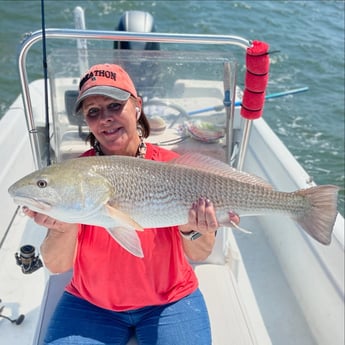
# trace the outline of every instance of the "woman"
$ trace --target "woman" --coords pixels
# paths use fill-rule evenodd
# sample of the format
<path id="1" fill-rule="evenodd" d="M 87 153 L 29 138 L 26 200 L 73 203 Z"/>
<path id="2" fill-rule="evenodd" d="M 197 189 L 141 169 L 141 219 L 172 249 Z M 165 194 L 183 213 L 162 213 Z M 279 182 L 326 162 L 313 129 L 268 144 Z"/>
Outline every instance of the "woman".
<path id="1" fill-rule="evenodd" d="M 25 212 L 39 224 L 48 228 L 47 236 L 41 246 L 41 253 L 46 266 L 52 273 L 61 273 L 73 268 L 73 276 L 56 309 L 46 335 L 45 344 L 126 344 L 134 331 L 140 344 L 150 345 L 159 344 L 170 345 L 211 344 L 211 334 L 207 310 L 202 296 L 198 288 L 197 278 L 186 257 L 198 261 L 206 259 L 211 252 L 215 242 L 215 236 L 218 225 L 213 206 L 209 200 L 200 197 L 189 209 L 189 223 L 164 229 L 149 229 L 138 234 L 145 254 L 144 258 L 138 258 L 129 253 L 116 243 L 104 229 L 89 225 L 64 223 L 25 208 Z M 79 87 L 80 92 L 76 104 L 76 113 L 84 117 L 90 129 L 90 142 L 93 147 L 82 156 L 105 155 L 124 155 L 153 160 L 167 161 L 179 156 L 175 153 L 144 142 L 150 131 L 148 121 L 142 110 L 142 102 L 129 76 L 120 66 L 112 64 L 104 64 L 91 67 L 81 80 Z M 237 215 L 231 215 L 231 220 L 239 222 Z"/>

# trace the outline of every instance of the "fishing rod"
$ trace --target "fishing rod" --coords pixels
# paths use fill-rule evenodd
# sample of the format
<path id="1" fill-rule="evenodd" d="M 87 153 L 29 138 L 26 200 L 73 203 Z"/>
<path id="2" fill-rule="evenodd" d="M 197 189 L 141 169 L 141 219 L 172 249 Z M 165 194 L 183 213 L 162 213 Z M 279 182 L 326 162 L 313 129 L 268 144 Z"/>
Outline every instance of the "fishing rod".
<path id="1" fill-rule="evenodd" d="M 41 11 L 42 33 L 42 44 L 43 62 L 44 84 L 44 94 L 45 116 L 45 135 L 46 151 L 46 155 L 47 165 L 51 165 L 50 146 L 50 134 L 49 115 L 48 92 L 48 78 L 47 59 L 46 40 L 45 21 L 45 17 L 44 0 L 41 0 Z"/>
<path id="2" fill-rule="evenodd" d="M 305 92 L 309 90 L 309 87 L 301 87 L 303 88 L 299 88 L 286 91 L 282 92 L 273 93 L 265 96 L 265 99 L 272 99 L 281 97 L 294 94 Z M 188 112 L 187 114 L 190 115 L 195 115 L 210 111 L 214 111 L 218 112 L 223 110 L 224 106 L 225 105 L 220 105 L 216 106 L 208 107 Z M 241 106 L 243 102 L 239 101 L 235 101 L 235 106 Z"/>

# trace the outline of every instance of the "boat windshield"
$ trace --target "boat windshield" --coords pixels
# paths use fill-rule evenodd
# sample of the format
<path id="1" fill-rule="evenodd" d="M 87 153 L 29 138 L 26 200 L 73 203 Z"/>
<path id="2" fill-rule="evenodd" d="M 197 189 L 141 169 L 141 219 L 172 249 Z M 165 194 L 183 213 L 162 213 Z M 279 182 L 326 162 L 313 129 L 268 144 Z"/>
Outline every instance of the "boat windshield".
<path id="1" fill-rule="evenodd" d="M 53 161 L 57 162 L 80 155 L 89 148 L 86 139 L 89 132 L 82 116 L 74 114 L 74 105 L 78 92 L 78 86 L 80 77 L 89 66 L 101 63 L 115 63 L 121 65 L 129 74 L 133 80 L 140 95 L 143 99 L 145 113 L 151 125 L 151 134 L 149 140 L 154 143 L 167 146 L 178 151 L 183 151 L 185 141 L 195 141 L 196 150 L 200 147 L 200 143 L 212 144 L 206 149 L 216 146 L 220 156 L 224 156 L 225 137 L 227 116 L 230 106 L 227 101 L 228 108 L 224 107 L 224 100 L 228 101 L 236 92 L 236 72 L 237 66 L 236 59 L 227 52 L 165 51 L 109 50 L 89 50 L 85 52 L 74 50 L 57 49 L 48 56 L 50 96 L 51 100 L 51 149 Z M 44 126 L 43 118 L 35 120 L 37 126 Z M 191 146 L 188 142 L 189 151 Z"/>

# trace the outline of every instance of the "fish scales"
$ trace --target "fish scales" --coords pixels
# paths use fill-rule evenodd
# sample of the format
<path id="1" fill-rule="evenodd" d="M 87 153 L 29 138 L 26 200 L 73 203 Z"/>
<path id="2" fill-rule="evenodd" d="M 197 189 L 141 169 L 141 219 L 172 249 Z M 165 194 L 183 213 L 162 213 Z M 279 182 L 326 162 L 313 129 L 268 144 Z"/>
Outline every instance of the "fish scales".
<path id="1" fill-rule="evenodd" d="M 293 193 L 278 192 L 261 186 L 239 181 L 228 176 L 221 176 L 210 174 L 206 171 L 201 171 L 196 168 L 176 165 L 172 170 L 169 164 L 156 162 L 153 170 L 151 162 L 123 159 L 123 165 L 117 165 L 115 169 L 104 169 L 104 176 L 111 181 L 115 188 L 116 193 L 112 197 L 111 202 L 125 211 L 134 215 L 142 220 L 141 224 L 146 227 L 168 226 L 174 224 L 181 224 L 187 221 L 186 209 L 201 196 L 208 198 L 213 202 L 220 218 L 227 217 L 229 210 L 235 210 L 243 215 L 248 215 L 278 213 L 294 215 L 304 212 L 308 205 L 305 199 Z M 143 210 L 148 211 L 150 221 L 144 219 Z M 151 215 L 157 216 L 156 220 Z M 101 160 L 108 157 L 100 157 Z M 167 220 L 162 223 L 163 219 Z"/>
<path id="2" fill-rule="evenodd" d="M 52 165 L 25 176 L 10 187 L 9 192 L 17 203 L 25 205 L 32 209 L 62 221 L 96 225 L 106 228 L 113 237 L 125 248 L 135 255 L 142 256 L 140 243 L 134 230 L 142 230 L 146 228 L 159 228 L 188 223 L 188 211 L 192 204 L 202 197 L 208 198 L 214 204 L 218 221 L 223 225 L 229 225 L 228 212 L 232 211 L 241 215 L 283 214 L 290 216 L 300 224 L 302 228 L 318 241 L 324 244 L 330 244 L 333 227 L 337 213 L 337 195 L 338 187 L 330 185 L 326 186 L 317 186 L 293 192 L 275 191 L 268 183 L 253 175 L 237 171 L 224 163 L 199 154 L 186 154 L 170 162 L 158 162 L 122 156 L 101 156 L 77 158 Z"/>

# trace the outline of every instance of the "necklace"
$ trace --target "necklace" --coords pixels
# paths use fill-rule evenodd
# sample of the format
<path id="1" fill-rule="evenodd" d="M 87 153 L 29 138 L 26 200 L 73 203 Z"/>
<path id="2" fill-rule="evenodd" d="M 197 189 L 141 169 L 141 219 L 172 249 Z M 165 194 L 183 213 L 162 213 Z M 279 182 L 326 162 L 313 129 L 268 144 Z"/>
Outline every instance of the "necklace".
<path id="1" fill-rule="evenodd" d="M 140 139 L 140 143 L 137 150 L 136 157 L 141 158 L 145 158 L 146 152 L 147 149 L 146 144 L 143 140 L 141 136 Z"/>
<path id="2" fill-rule="evenodd" d="M 140 140 L 135 157 L 140 158 L 145 158 L 147 148 L 146 144 L 143 139 L 142 135 L 141 130 L 138 130 L 138 132 Z M 98 156 L 104 156 L 104 154 L 100 146 L 100 144 L 97 139 L 92 147 L 95 149 L 97 157 Z"/>

